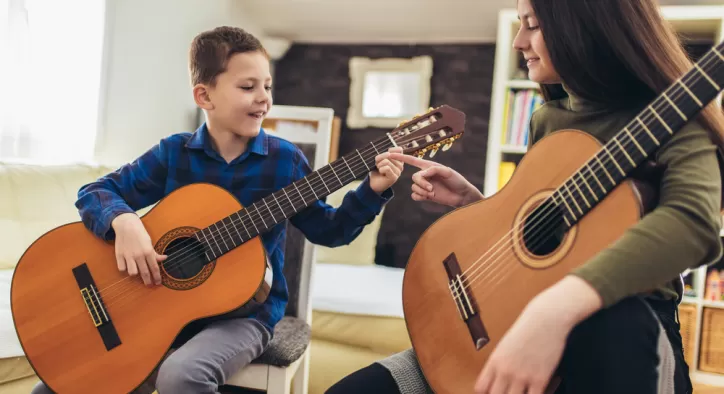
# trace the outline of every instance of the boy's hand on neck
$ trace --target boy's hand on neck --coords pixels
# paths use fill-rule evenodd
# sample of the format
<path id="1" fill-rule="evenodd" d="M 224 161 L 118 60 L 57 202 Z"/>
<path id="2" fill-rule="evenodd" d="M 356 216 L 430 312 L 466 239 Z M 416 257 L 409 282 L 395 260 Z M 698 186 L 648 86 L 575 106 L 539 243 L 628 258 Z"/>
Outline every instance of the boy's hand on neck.
<path id="1" fill-rule="evenodd" d="M 371 189 L 380 195 L 386 190 L 390 188 L 399 178 L 402 172 L 404 164 L 400 161 L 389 159 L 389 153 L 385 152 L 375 157 L 376 166 L 376 170 L 371 170 L 369 176 Z M 388 152 L 402 152 L 402 148 L 397 147 L 395 148 L 390 148 Z"/>

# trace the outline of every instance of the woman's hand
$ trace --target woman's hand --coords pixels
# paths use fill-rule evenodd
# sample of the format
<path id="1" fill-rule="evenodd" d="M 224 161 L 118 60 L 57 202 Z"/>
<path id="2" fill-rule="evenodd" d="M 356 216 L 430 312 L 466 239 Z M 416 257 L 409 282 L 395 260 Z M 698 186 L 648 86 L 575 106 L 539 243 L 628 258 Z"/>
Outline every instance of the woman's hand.
<path id="1" fill-rule="evenodd" d="M 586 282 L 575 276 L 569 275 L 550 288 L 542 292 L 530 302 L 493 351 L 482 371 L 475 386 L 475 394 L 545 394 L 553 373 L 561 359 L 569 333 L 579 323 L 601 307 L 602 303 L 598 293 Z"/>
<path id="2" fill-rule="evenodd" d="M 483 199 L 482 193 L 469 182 L 460 174 L 454 170 L 438 163 L 399 153 L 390 153 L 390 158 L 416 167 L 422 170 L 413 174 L 412 179 L 414 183 L 412 186 L 412 199 L 416 201 L 432 201 L 440 204 L 454 207 L 458 207 Z"/>

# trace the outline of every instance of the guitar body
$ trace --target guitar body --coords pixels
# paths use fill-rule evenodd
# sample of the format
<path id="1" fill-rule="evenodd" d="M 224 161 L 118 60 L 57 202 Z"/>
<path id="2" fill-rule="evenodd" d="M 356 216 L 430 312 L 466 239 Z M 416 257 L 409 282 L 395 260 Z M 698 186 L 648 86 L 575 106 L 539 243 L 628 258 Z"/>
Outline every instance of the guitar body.
<path id="1" fill-rule="evenodd" d="M 15 326 L 24 351 L 39 377 L 54 391 L 60 393 L 128 393 L 141 384 L 160 362 L 182 328 L 196 319 L 222 314 L 242 306 L 265 289 L 266 257 L 260 238 L 256 237 L 201 267 L 199 272 L 186 278 L 174 277 L 162 268 L 163 286 L 146 287 L 139 276 L 131 277 L 117 269 L 114 244 L 98 239 L 77 221 L 49 231 L 30 246 L 17 265 L 11 286 L 11 303 Z M 167 196 L 141 218 L 156 248 L 162 254 L 172 242 L 189 242 L 190 231 L 208 226 L 220 218 L 242 208 L 235 197 L 219 187 L 208 184 L 194 184 L 179 189 Z M 89 311 L 96 303 L 87 303 L 89 295 L 81 292 L 74 270 L 84 263 L 102 298 L 106 312 L 117 335 L 116 343 L 107 345 L 101 337 L 112 338 L 108 322 L 96 327 L 94 318 L 104 323 L 103 311 Z"/>
<path id="2" fill-rule="evenodd" d="M 424 375 L 436 393 L 469 393 L 491 353 L 531 299 L 616 240 L 642 216 L 641 200 L 630 180 L 622 183 L 566 233 L 560 244 L 543 255 L 536 255 L 526 246 L 520 231 L 523 221 L 537 205 L 596 153 L 603 146 L 591 136 L 577 130 L 563 130 L 544 138 L 526 154 L 507 185 L 494 196 L 451 212 L 431 225 L 421 237 L 410 256 L 403 281 L 403 307 L 409 334 Z M 459 289 L 460 302 L 456 302 L 449 274 L 453 263 L 458 264 L 460 272 L 465 275 L 466 293 Z M 461 306 L 471 305 L 475 314 L 466 316 Z"/>

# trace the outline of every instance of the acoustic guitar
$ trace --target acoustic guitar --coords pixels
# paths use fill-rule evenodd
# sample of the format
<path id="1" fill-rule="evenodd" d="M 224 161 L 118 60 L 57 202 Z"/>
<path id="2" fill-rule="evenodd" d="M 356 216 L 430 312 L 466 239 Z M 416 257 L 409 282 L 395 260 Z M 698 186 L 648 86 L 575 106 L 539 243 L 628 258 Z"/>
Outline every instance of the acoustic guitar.
<path id="1" fill-rule="evenodd" d="M 436 393 L 471 393 L 478 377 L 491 353 L 531 299 L 615 241 L 644 215 L 642 199 L 631 175 L 643 163 L 648 163 L 653 153 L 718 95 L 724 85 L 724 42 L 706 54 L 684 75 L 660 94 L 609 141 L 603 144 L 580 130 L 559 130 L 536 143 L 524 157 L 506 186 L 489 198 L 452 211 L 432 224 L 419 239 L 409 258 L 403 281 L 403 307 L 410 338 L 425 377 Z"/>
<path id="2" fill-rule="evenodd" d="M 202 183 L 185 186 L 169 194 L 141 218 L 158 252 L 169 256 L 161 264 L 162 286 L 146 287 L 139 277 L 130 277 L 117 269 L 114 244 L 98 239 L 80 221 L 58 227 L 41 236 L 25 252 L 16 267 L 11 286 L 11 307 L 18 338 L 30 363 L 39 377 L 54 391 L 60 393 L 128 393 L 141 385 L 161 361 L 179 332 L 192 321 L 246 307 L 263 304 L 269 291 L 271 274 L 260 236 L 275 225 L 293 216 L 313 203 L 367 173 L 375 167 L 375 156 L 393 147 L 402 147 L 404 152 L 420 156 L 446 150 L 463 134 L 465 114 L 451 107 L 442 105 L 403 123 L 383 136 L 244 208 L 233 195 L 218 186 Z"/>

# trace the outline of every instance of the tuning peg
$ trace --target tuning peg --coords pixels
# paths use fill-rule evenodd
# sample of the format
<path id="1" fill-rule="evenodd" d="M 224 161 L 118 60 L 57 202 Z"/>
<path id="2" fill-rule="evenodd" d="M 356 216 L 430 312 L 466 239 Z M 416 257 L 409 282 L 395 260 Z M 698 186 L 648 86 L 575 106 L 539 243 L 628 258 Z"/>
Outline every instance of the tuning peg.
<path id="1" fill-rule="evenodd" d="M 442 151 L 446 151 L 449 150 L 452 146 L 452 142 L 450 143 L 444 144 L 442 148 Z"/>
<path id="2" fill-rule="evenodd" d="M 430 150 L 430 154 L 429 157 L 432 158 L 435 156 L 438 150 L 437 148 Z"/>

